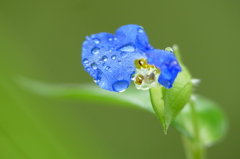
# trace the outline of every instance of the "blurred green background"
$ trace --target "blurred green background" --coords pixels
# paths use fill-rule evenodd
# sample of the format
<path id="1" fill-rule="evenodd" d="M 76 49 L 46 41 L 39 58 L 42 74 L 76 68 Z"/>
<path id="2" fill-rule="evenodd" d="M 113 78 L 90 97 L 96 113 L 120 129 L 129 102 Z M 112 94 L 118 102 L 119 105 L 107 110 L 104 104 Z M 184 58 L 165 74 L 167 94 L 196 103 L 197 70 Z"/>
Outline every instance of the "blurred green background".
<path id="1" fill-rule="evenodd" d="M 240 141 L 239 112 L 239 104 L 240 100 L 238 91 L 240 87 L 239 82 L 240 54 L 238 50 L 240 49 L 240 1 L 235 0 L 201 1 L 188 0 L 184 1 L 173 0 L 169 1 L 160 0 L 156 1 L 124 0 L 118 1 L 104 0 L 98 1 L 70 0 L 66 1 L 60 0 L 24 0 L 20 1 L 14 0 L 0 0 L 0 145 L 0 159 L 7 159 L 114 159 L 143 159 L 150 158 L 185 159 L 180 136 L 174 128 L 170 128 L 168 135 L 164 135 L 163 131 L 156 117 L 146 112 L 139 110 L 115 107 L 105 103 L 83 102 L 67 100 L 46 98 L 35 95 L 20 88 L 13 79 L 21 76 L 49 83 L 84 83 L 92 81 L 91 77 L 84 71 L 80 61 L 81 45 L 87 35 L 104 31 L 114 33 L 117 28 L 126 24 L 137 24 L 143 26 L 149 37 L 151 43 L 154 47 L 163 49 L 174 44 L 179 44 L 184 61 L 194 77 L 202 80 L 198 92 L 218 102 L 229 118 L 230 128 L 227 137 L 222 143 L 208 149 L 208 155 L 210 159 L 240 158 L 240 152 L 238 146 Z"/>

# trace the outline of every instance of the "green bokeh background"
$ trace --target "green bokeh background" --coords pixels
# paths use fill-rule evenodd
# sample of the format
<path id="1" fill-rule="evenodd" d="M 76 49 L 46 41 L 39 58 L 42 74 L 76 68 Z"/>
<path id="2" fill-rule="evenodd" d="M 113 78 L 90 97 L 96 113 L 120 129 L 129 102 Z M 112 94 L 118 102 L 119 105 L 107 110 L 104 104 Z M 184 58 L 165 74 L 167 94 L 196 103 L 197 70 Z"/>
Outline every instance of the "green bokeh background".
<path id="1" fill-rule="evenodd" d="M 174 128 L 170 128 L 168 135 L 164 135 L 163 131 L 156 117 L 146 112 L 139 110 L 116 107 L 104 103 L 84 102 L 40 97 L 30 93 L 19 87 L 14 80 L 18 77 L 22 76 L 40 81 L 51 83 L 85 83 L 93 80 L 83 69 L 80 62 L 81 45 L 87 35 L 100 32 L 113 32 L 119 27 L 126 24 L 138 24 L 144 27 L 149 37 L 151 43 L 154 47 L 163 49 L 174 44 L 179 44 L 184 61 L 194 77 L 203 80 L 197 91 L 218 102 L 229 118 L 230 127 L 228 135 L 222 143 L 208 149 L 208 155 L 210 159 L 240 158 L 240 152 L 238 147 L 240 142 L 239 113 L 239 93 L 240 43 L 240 2 L 236 0 L 202 1 L 187 0 L 183 1 L 173 0 L 169 1 L 157 0 L 153 1 L 127 0 L 116 1 L 106 0 L 97 1 L 75 0 L 44 0 L 40 1 L 30 0 L 0 0 L 0 145 L 0 159 L 7 159 L 119 159 L 143 159 L 150 158 L 185 159 L 180 136 Z"/>

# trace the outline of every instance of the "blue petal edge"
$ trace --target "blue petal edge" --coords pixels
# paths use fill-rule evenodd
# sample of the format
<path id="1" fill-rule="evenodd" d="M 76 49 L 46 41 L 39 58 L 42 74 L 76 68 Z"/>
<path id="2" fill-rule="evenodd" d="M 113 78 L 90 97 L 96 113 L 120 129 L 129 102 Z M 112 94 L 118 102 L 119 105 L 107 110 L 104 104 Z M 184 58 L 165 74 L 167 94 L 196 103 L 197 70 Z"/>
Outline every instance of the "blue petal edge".
<path id="1" fill-rule="evenodd" d="M 178 74 L 181 70 L 181 68 L 176 58 L 172 52 L 164 51 L 165 50 L 154 49 L 156 50 L 151 50 L 147 51 L 147 55 L 148 63 L 151 64 L 155 65 L 155 67 L 159 68 L 161 72 L 159 78 L 158 77 L 158 82 L 162 85 L 167 88 L 171 88 Z"/>

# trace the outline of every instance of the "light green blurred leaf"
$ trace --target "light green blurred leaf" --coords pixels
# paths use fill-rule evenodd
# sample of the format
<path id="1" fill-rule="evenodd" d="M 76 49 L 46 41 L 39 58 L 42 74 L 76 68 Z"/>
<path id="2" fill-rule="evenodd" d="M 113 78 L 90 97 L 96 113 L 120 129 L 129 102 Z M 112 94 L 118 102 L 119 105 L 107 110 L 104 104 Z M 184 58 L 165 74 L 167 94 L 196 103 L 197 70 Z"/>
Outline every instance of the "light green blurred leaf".
<path id="1" fill-rule="evenodd" d="M 47 84 L 24 78 L 20 78 L 18 81 L 23 88 L 27 90 L 42 96 L 58 98 L 64 98 L 77 99 L 82 101 L 95 102 L 95 103 L 99 102 L 108 103 L 121 106 L 139 108 L 155 114 L 149 99 L 148 91 L 140 91 L 132 87 L 131 87 L 124 92 L 120 93 L 106 91 L 100 88 L 94 84 L 74 85 L 66 84 L 65 85 L 59 84 Z M 201 138 L 204 142 L 205 146 L 211 144 L 217 141 L 222 138 L 225 133 L 226 129 L 226 121 L 225 117 L 221 111 L 216 104 L 209 100 L 200 96 L 196 96 L 195 104 L 197 113 L 197 117 L 199 121 L 199 127 Z M 177 108 L 181 103 L 181 107 L 187 100 L 180 100 L 180 98 L 184 99 L 186 93 L 182 91 L 177 98 L 180 101 L 174 100 L 171 102 L 165 104 L 173 104 L 171 108 L 171 105 L 167 110 L 169 111 L 174 110 L 166 117 L 168 124 L 172 120 L 174 115 L 180 111 L 179 115 L 174 119 L 173 126 L 189 139 L 193 139 L 193 126 L 191 112 L 188 103 L 185 107 L 181 112 L 181 108 Z M 167 92 L 164 90 L 165 98 L 175 92 Z M 170 99 L 166 100 L 167 102 L 171 101 L 169 96 Z"/>
<path id="2" fill-rule="evenodd" d="M 194 136 L 195 134 L 194 130 L 194 126 L 197 126 L 198 133 L 199 135 L 199 140 L 206 146 L 212 145 L 213 144 L 219 141 L 223 138 L 226 133 L 227 127 L 227 123 L 225 115 L 216 103 L 202 96 L 198 95 L 194 95 L 192 100 L 191 101 L 191 105 L 192 103 L 195 108 L 195 117 L 198 125 L 194 124 L 193 117 L 190 103 L 188 103 L 175 119 L 173 123 L 173 124 L 176 128 L 178 130 L 187 137 L 191 140 L 194 140 Z"/>
<path id="3" fill-rule="evenodd" d="M 134 87 L 130 87 L 124 92 L 120 93 L 107 91 L 102 89 L 95 84 L 84 84 L 80 85 L 68 84 L 48 84 L 32 80 L 25 78 L 20 78 L 16 81 L 20 84 L 20 86 L 27 90 L 39 95 L 49 97 L 65 98 L 78 99 L 84 101 L 93 102 L 97 103 L 98 102 L 110 103 L 114 105 L 114 106 L 117 105 L 125 107 L 133 107 L 143 109 L 149 112 L 155 113 L 154 112 L 150 102 L 150 98 L 148 92 L 149 91 L 140 91 L 138 90 Z"/>
<path id="4" fill-rule="evenodd" d="M 182 72 L 179 73 L 174 83 L 172 88 L 168 89 L 165 88 L 161 86 L 153 88 L 150 89 L 150 93 L 152 105 L 156 113 L 162 124 L 165 133 L 167 133 L 167 130 L 172 121 L 190 99 L 191 94 L 192 92 L 192 88 L 191 77 L 188 71 L 185 66 L 182 65 Z"/>

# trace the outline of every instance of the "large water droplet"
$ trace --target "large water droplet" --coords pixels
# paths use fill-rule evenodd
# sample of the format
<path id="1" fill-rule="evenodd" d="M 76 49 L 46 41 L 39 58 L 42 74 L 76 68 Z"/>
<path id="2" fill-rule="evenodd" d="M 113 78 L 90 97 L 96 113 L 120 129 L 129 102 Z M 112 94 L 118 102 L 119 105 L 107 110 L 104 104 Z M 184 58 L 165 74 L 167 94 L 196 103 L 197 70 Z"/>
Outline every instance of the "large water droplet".
<path id="1" fill-rule="evenodd" d="M 99 44 L 100 42 L 100 40 L 96 38 L 95 38 L 93 39 L 92 39 L 95 44 Z"/>
<path id="2" fill-rule="evenodd" d="M 111 68 L 108 66 L 104 69 L 107 71 Z"/>
<path id="3" fill-rule="evenodd" d="M 118 49 L 118 51 L 127 52 L 131 52 L 135 51 L 135 47 L 131 44 L 127 44 L 123 46 Z"/>
<path id="4" fill-rule="evenodd" d="M 171 47 L 167 47 L 166 49 L 165 47 L 165 51 L 172 52 L 173 54 L 173 49 Z"/>
<path id="5" fill-rule="evenodd" d="M 88 59 L 85 58 L 85 60 L 84 58 L 82 62 L 85 64 L 87 64 L 89 62 Z"/>
<path id="6" fill-rule="evenodd" d="M 112 58 L 110 59 L 114 59 L 112 60 L 116 59 L 116 55 L 114 55 L 110 57 Z"/>
<path id="7" fill-rule="evenodd" d="M 92 54 L 96 54 L 100 53 L 100 49 L 97 47 L 95 47 L 91 50 Z"/>
<path id="8" fill-rule="evenodd" d="M 121 92 L 125 91 L 128 87 L 129 85 L 128 81 L 124 80 L 120 80 L 115 82 L 114 82 L 112 86 L 113 90 L 117 92 Z"/>
<path id="9" fill-rule="evenodd" d="M 107 56 L 103 56 L 102 59 L 103 61 L 107 61 L 108 59 L 108 57 Z"/>
<path id="10" fill-rule="evenodd" d="M 92 63 L 91 65 L 92 69 L 95 69 L 93 70 L 97 69 L 97 64 L 96 63 Z"/>

